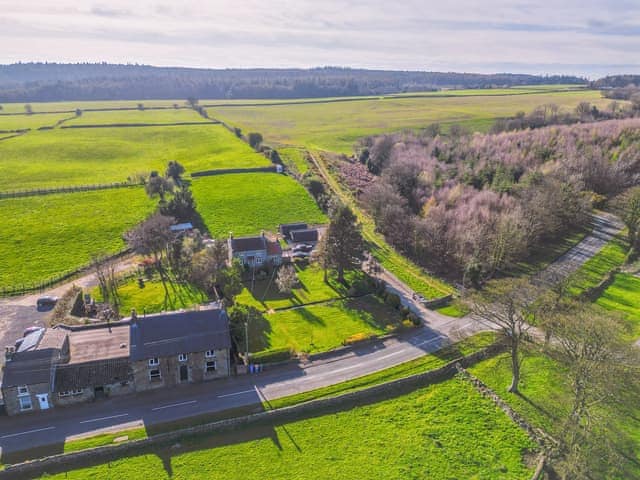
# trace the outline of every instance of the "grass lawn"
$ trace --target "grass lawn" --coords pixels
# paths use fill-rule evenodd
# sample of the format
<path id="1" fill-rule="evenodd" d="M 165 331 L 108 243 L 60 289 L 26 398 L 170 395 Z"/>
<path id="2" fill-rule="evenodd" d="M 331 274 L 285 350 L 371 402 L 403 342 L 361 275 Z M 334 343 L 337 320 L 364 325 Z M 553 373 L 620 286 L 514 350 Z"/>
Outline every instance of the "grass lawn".
<path id="1" fill-rule="evenodd" d="M 462 318 L 469 313 L 469 309 L 460 302 L 454 301 L 448 305 L 441 307 L 435 309 L 437 312 L 450 317 L 458 318 Z"/>
<path id="2" fill-rule="evenodd" d="M 547 356 L 536 352 L 529 352 L 524 360 L 522 371 L 521 395 L 510 394 L 506 391 L 511 379 L 510 356 L 505 354 L 482 361 L 468 370 L 492 388 L 519 413 L 534 425 L 542 428 L 552 435 L 557 434 L 562 428 L 564 420 L 570 409 L 569 385 L 567 385 L 566 372 L 562 366 Z M 625 465 L 629 470 L 630 475 L 623 478 L 638 478 L 640 474 L 640 408 L 635 404 L 619 406 L 619 410 L 599 412 L 599 416 L 606 415 L 608 423 L 615 424 L 624 434 L 611 439 L 618 444 L 628 461 Z M 630 442 L 624 447 L 621 442 Z"/>
<path id="3" fill-rule="evenodd" d="M 623 232 L 609 242 L 594 256 L 586 262 L 577 270 L 573 276 L 573 281 L 570 289 L 571 293 L 577 295 L 590 288 L 597 286 L 599 282 L 603 280 L 605 275 L 613 269 L 620 266 L 624 263 L 628 249 L 628 244 L 624 232 Z"/>
<path id="4" fill-rule="evenodd" d="M 139 101 L 131 100 L 107 101 L 73 101 L 51 102 L 41 102 L 29 103 L 32 107 L 33 112 L 58 112 L 62 111 L 75 113 L 76 108 L 84 109 L 106 109 L 129 108 L 137 108 L 138 104 L 142 103 L 146 107 L 171 107 L 175 104 L 185 107 L 186 103 L 183 98 L 178 100 L 143 100 Z M 25 112 L 25 103 L 2 103 L 3 113 L 21 113 Z"/>
<path id="5" fill-rule="evenodd" d="M 325 283 L 323 270 L 315 264 L 294 263 L 299 282 L 299 286 L 293 290 L 291 294 L 283 294 L 279 292 L 274 279 L 256 280 L 253 286 L 253 291 L 250 290 L 252 286 L 251 281 L 246 281 L 244 290 L 236 297 L 236 302 L 254 306 L 261 310 L 275 309 L 305 304 L 342 297 L 348 295 L 348 288 L 336 280 L 336 275 L 330 273 L 328 283 Z M 362 271 L 356 272 L 345 272 L 345 280 L 350 285 L 364 276 Z"/>
<path id="6" fill-rule="evenodd" d="M 248 174 L 230 174 L 196 178 L 192 184 L 192 190 L 197 203 L 197 208 L 212 237 L 227 237 L 231 231 L 236 236 L 259 234 L 261 230 L 276 232 L 279 224 L 300 221 L 310 223 L 323 223 L 327 221 L 326 216 L 321 212 L 312 198 L 303 187 L 290 177 L 273 173 L 252 173 Z"/>
<path id="7" fill-rule="evenodd" d="M 0 288 L 41 282 L 89 263 L 93 254 L 118 252 L 124 248 L 123 233 L 145 218 L 155 207 L 155 201 L 149 200 L 141 186 L 97 191 L 38 196 L 10 199 L 0 199 L 0 211 L 3 221 L 0 231 Z"/>
<path id="8" fill-rule="evenodd" d="M 458 479 L 528 479 L 533 471 L 523 463 L 523 455 L 534 446 L 525 434 L 488 400 L 481 397 L 468 383 L 456 378 L 396 398 L 340 412 L 274 426 L 267 425 L 218 436 L 213 435 L 182 439 L 179 448 L 162 448 L 152 454 L 130 457 L 85 469 L 77 470 L 52 477 L 75 479 L 85 478 L 104 479 L 126 478 L 183 479 L 304 479 L 308 478 L 381 479 L 427 478 L 431 480 Z"/>
<path id="9" fill-rule="evenodd" d="M 616 275 L 614 282 L 610 285 L 596 301 L 597 304 L 609 310 L 623 312 L 631 327 L 630 340 L 640 338 L 640 278 L 631 274 L 621 273 Z"/>
<path id="10" fill-rule="evenodd" d="M 582 101 L 588 101 L 600 106 L 606 105 L 609 101 L 601 96 L 600 92 L 592 90 L 551 92 L 531 89 L 527 91 L 509 89 L 504 91 L 481 90 L 464 94 L 448 92 L 410 96 L 377 97 L 352 101 L 328 101 L 303 104 L 293 102 L 277 105 L 261 105 L 252 101 L 250 106 L 235 106 L 230 102 L 223 102 L 227 105 L 209 108 L 210 117 L 220 118 L 245 131 L 259 131 L 270 142 L 350 154 L 355 140 L 364 136 L 405 129 L 422 128 L 437 121 L 445 126 L 454 123 L 461 123 L 474 130 L 486 131 L 498 117 L 514 116 L 517 111 L 529 112 L 539 105 L 554 103 L 565 109 L 572 109 Z"/>
<path id="11" fill-rule="evenodd" d="M 348 300 L 340 300 L 330 303 L 301 307 L 264 314 L 261 319 L 249 325 L 249 350 L 254 353 L 278 349 L 288 348 L 298 352 L 306 352 L 310 353 L 326 351 L 341 346 L 346 339 L 355 336 L 367 336 L 385 333 L 388 326 L 397 325 L 401 319 L 399 312 L 372 295 Z"/>
<path id="12" fill-rule="evenodd" d="M 81 116 L 67 122 L 64 126 L 85 125 L 126 124 L 145 124 L 168 123 L 195 122 L 210 123 L 211 121 L 202 117 L 198 113 L 191 109 L 163 109 L 159 110 L 130 110 L 120 111 L 114 110 L 110 111 L 88 112 L 84 112 Z"/>
<path id="13" fill-rule="evenodd" d="M 71 117 L 73 115 L 66 113 L 54 113 L 50 114 L 18 115 L 0 115 L 0 131 L 5 130 L 36 129 L 45 126 L 53 126 L 60 120 Z"/>
<path id="14" fill-rule="evenodd" d="M 82 439 L 73 440 L 65 442 L 64 447 L 64 453 L 73 452 L 101 446 L 110 445 L 114 444 L 114 439 L 127 436 L 126 441 L 130 441 L 145 438 L 147 437 L 147 433 L 144 427 L 126 430 L 115 433 L 106 433 Z"/>
<path id="15" fill-rule="evenodd" d="M 219 168 L 270 166 L 269 161 L 220 125 L 204 124 L 193 126 L 177 126 L 126 128 L 60 129 L 44 131 L 32 131 L 22 136 L 0 141 L 0 191 L 27 189 L 42 187 L 108 183 L 124 181 L 139 174 L 147 175 L 152 170 L 164 171 L 169 160 L 177 160 L 184 166 L 188 173 Z"/>
<path id="16" fill-rule="evenodd" d="M 123 315 L 127 315 L 133 309 L 140 313 L 155 313 L 163 311 L 171 311 L 181 309 L 187 309 L 199 304 L 205 303 L 208 299 L 207 295 L 191 286 L 175 282 L 168 286 L 170 294 L 166 306 L 164 300 L 165 294 L 163 286 L 159 279 L 147 280 L 145 279 L 143 288 L 140 288 L 137 278 L 130 278 L 118 287 L 118 291 L 121 303 L 120 310 Z M 92 293 L 95 298 L 100 299 L 101 296 L 98 288 L 95 288 Z"/>

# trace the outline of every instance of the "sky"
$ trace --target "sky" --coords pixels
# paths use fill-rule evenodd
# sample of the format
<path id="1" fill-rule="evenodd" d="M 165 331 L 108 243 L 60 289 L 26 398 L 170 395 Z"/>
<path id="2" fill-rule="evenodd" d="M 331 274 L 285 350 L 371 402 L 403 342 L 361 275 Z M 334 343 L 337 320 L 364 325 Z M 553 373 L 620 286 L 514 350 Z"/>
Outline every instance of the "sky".
<path id="1" fill-rule="evenodd" d="M 314 0 L 176 0 L 172 1 L 124 0 L 90 1 L 54 0 L 0 0 L 0 64 L 23 61 L 139 63 L 152 65 L 224 68 L 247 67 L 292 67 L 341 66 L 389 69 L 494 73 L 503 72 L 549 74 L 574 74 L 595 78 L 608 74 L 640 72 L 640 0 L 565 0 L 543 1 L 493 0 Z"/>

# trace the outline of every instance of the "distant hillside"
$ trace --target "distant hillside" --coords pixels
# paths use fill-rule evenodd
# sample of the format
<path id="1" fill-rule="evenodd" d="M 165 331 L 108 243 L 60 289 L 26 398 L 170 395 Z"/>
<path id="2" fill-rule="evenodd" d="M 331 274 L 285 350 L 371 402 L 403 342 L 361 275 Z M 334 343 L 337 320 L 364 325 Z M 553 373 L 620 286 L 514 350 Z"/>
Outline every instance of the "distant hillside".
<path id="1" fill-rule="evenodd" d="M 634 85 L 640 87 L 640 75 L 614 75 L 602 78 L 591 83 L 594 88 L 622 88 L 626 87 L 630 85 Z"/>
<path id="2" fill-rule="evenodd" d="M 138 65 L 27 63 L 0 65 L 0 102 L 21 102 L 83 100 L 178 99 L 190 97 L 216 99 L 303 98 L 337 96 L 370 95 L 451 88 L 484 88 L 547 84 L 585 84 L 585 79 L 571 76 L 541 76 L 517 74 L 491 74 L 391 71 L 337 68 L 331 67 L 308 69 L 229 69 L 224 70 L 158 67 Z"/>

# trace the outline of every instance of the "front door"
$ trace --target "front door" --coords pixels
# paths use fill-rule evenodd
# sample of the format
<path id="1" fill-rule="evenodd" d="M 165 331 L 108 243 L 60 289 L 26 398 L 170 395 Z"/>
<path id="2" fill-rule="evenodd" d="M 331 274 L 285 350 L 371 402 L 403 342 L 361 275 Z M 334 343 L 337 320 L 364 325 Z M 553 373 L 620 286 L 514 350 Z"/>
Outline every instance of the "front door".
<path id="1" fill-rule="evenodd" d="M 189 379 L 188 370 L 188 366 L 186 365 L 181 365 L 180 368 L 180 382 L 187 382 Z"/>
<path id="2" fill-rule="evenodd" d="M 45 410 L 50 408 L 48 397 L 48 394 L 44 393 L 46 394 L 38 394 L 36 395 L 39 403 L 39 406 L 40 410 Z"/>

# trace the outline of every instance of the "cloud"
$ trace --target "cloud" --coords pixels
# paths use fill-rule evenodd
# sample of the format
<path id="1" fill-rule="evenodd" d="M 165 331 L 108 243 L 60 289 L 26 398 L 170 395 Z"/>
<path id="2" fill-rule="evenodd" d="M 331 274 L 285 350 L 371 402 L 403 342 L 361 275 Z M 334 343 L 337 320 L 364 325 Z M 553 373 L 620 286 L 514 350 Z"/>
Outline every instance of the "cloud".
<path id="1" fill-rule="evenodd" d="M 101 61 L 213 67 L 272 66 L 305 67 L 321 65 L 339 65 L 376 68 L 479 71 L 483 72 L 508 71 L 599 75 L 604 70 L 640 72 L 631 53 L 640 49 L 640 3 L 632 0 L 565 0 L 552 6 L 542 1 L 487 0 L 451 0 L 447 2 L 420 0 L 325 0 L 321 2 L 306 0 L 253 0 L 163 1 L 141 0 L 134 2 L 123 0 L 85 4 L 71 0 L 30 0 L 8 4 L 0 15 L 0 62 L 39 60 L 54 61 Z"/>

